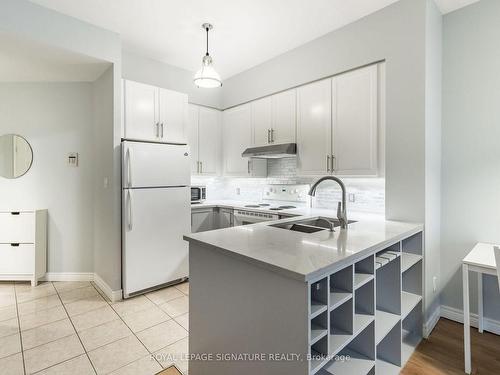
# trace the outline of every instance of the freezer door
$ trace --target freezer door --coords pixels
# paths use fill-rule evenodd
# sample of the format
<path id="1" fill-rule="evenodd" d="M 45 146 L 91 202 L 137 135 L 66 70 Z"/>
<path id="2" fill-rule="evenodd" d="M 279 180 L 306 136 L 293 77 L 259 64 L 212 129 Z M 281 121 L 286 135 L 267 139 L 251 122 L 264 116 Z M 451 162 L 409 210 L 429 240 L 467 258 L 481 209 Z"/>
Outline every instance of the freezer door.
<path id="1" fill-rule="evenodd" d="M 187 145 L 178 145 L 123 141 L 122 146 L 122 188 L 160 187 L 173 186 L 190 186 L 190 160 L 189 149 Z"/>
<path id="2" fill-rule="evenodd" d="M 125 297 L 135 292 L 150 288 L 188 276 L 188 243 L 182 239 L 184 234 L 190 233 L 190 187 L 178 187 L 180 188 L 123 189 L 123 252 L 122 257 L 123 267 L 123 287 Z"/>

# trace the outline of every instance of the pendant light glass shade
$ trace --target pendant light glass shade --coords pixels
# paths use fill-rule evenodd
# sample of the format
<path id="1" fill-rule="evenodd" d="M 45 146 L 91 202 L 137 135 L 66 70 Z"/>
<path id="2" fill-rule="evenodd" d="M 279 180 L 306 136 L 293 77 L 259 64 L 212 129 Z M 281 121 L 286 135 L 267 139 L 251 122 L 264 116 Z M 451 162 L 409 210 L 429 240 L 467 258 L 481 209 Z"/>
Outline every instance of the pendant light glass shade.
<path id="1" fill-rule="evenodd" d="M 204 88 L 214 88 L 222 86 L 222 82 L 220 76 L 213 67 L 212 58 L 208 55 L 203 57 L 202 68 L 195 74 L 194 78 L 194 82 L 197 87 Z"/>
<path id="2" fill-rule="evenodd" d="M 206 23 L 201 26 L 206 31 L 207 37 L 206 43 L 207 47 L 206 53 L 202 60 L 202 65 L 201 69 L 197 71 L 194 77 L 194 82 L 197 87 L 204 88 L 214 88 L 222 86 L 221 76 L 216 72 L 213 66 L 213 62 L 211 57 L 208 51 L 208 32 L 214 27 L 210 24 Z"/>

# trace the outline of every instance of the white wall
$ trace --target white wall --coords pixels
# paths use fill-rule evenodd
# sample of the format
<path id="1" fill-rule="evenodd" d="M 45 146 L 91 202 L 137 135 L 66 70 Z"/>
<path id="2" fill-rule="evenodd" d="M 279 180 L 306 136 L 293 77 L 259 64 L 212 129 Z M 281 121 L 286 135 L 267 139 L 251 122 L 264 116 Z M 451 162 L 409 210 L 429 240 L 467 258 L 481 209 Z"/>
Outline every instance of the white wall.
<path id="1" fill-rule="evenodd" d="M 194 85 L 193 80 L 194 72 L 183 69 L 125 51 L 122 51 L 122 70 L 123 78 L 132 80 L 177 91 L 188 94 L 190 104 L 191 103 L 213 107 L 219 109 L 221 108 L 221 88 L 209 89 L 198 88 Z"/>
<path id="2" fill-rule="evenodd" d="M 25 137 L 31 145 L 34 153 L 33 165 L 27 174 L 17 179 L 11 180 L 0 178 L 0 208 L 8 207 L 17 209 L 40 209 L 47 208 L 49 213 L 48 234 L 48 272 L 93 272 L 93 184 L 94 157 L 93 146 L 93 127 L 92 88 L 89 83 L 0 83 L 0 134 L 15 133 Z M 67 166 L 68 152 L 79 152 L 79 167 L 75 168 Z"/>
<path id="3" fill-rule="evenodd" d="M 437 276 L 436 285 L 440 283 L 441 244 L 440 240 L 441 234 L 441 156 L 442 102 L 441 98 L 442 90 L 442 16 L 433 0 L 427 0 L 426 35 L 426 46 L 425 63 L 426 67 L 425 88 L 425 168 L 426 172 L 425 187 L 426 192 L 425 197 L 425 276 L 427 280 L 425 287 L 427 296 L 433 296 L 427 300 L 428 310 L 435 311 L 440 307 L 439 287 L 434 291 L 432 277 Z"/>
<path id="4" fill-rule="evenodd" d="M 93 210 L 94 240 L 93 244 L 94 256 L 94 272 L 113 285 L 118 285 L 114 288 L 120 289 L 121 277 L 121 252 L 111 251 L 115 243 L 120 243 L 121 227 L 117 228 L 113 219 L 115 215 L 114 196 L 114 191 L 112 187 L 113 165 L 113 118 L 114 114 L 113 95 L 113 66 L 92 83 L 93 101 L 93 127 L 92 131 L 93 141 L 93 149 L 95 160 L 95 167 L 93 171 Z"/>
<path id="5" fill-rule="evenodd" d="M 121 161 L 120 152 L 121 130 L 121 45 L 120 36 L 115 33 L 34 4 L 26 0 L 2 0 L 0 16 L 0 31 L 33 40 L 105 61 L 113 64 L 112 76 L 113 92 L 112 108 L 113 114 L 113 122 L 106 125 L 111 127 L 110 132 L 103 132 L 108 137 L 108 141 L 112 148 L 112 152 L 101 157 L 100 163 L 113 166 L 108 170 L 110 184 L 109 201 L 111 212 L 106 225 L 111 229 L 105 233 L 109 247 L 103 250 L 107 252 L 106 258 L 110 263 L 103 262 L 99 266 L 103 273 L 100 277 L 114 290 L 119 290 L 121 286 L 121 275 L 117 274 L 115 260 L 121 256 L 120 230 L 121 226 Z M 80 268 L 88 268 L 83 260 Z M 70 271 L 65 268 L 64 272 Z"/>
<path id="6" fill-rule="evenodd" d="M 500 97 L 500 21 L 500 0 L 483 0 L 475 4 L 444 16 L 443 81 L 443 123 L 442 146 L 443 151 L 442 222 L 442 256 L 441 271 L 443 282 L 442 304 L 462 309 L 462 295 L 461 260 L 477 241 L 500 243 L 500 113 L 499 109 Z M 485 315 L 500 321 L 500 299 L 496 279 L 487 277 L 485 288 Z M 471 291 L 472 311 L 476 311 L 476 300 L 475 277 L 472 277 L 473 287 Z"/>

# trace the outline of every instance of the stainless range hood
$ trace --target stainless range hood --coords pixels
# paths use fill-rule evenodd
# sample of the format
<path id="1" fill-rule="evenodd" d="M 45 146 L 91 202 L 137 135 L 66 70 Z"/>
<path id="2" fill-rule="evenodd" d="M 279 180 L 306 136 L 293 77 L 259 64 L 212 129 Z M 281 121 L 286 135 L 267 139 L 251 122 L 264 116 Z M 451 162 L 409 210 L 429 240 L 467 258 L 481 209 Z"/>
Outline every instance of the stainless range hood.
<path id="1" fill-rule="evenodd" d="M 292 157 L 296 156 L 296 143 L 285 143 L 283 144 L 274 144 L 263 146 L 247 148 L 242 154 L 242 157 L 267 158 L 281 158 Z"/>

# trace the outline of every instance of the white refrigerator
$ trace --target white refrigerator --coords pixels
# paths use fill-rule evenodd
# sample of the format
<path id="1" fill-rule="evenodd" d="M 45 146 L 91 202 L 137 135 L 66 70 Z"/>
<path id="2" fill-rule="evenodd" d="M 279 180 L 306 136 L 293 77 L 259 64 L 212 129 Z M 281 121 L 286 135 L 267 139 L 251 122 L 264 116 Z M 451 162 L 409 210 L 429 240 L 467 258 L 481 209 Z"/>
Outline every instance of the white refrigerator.
<path id="1" fill-rule="evenodd" d="M 161 285 L 178 281 L 188 276 L 188 244 L 183 239 L 183 235 L 190 232 L 190 161 L 188 145 L 179 145 L 126 141 L 122 141 L 122 279 L 123 293 L 126 298 Z"/>

